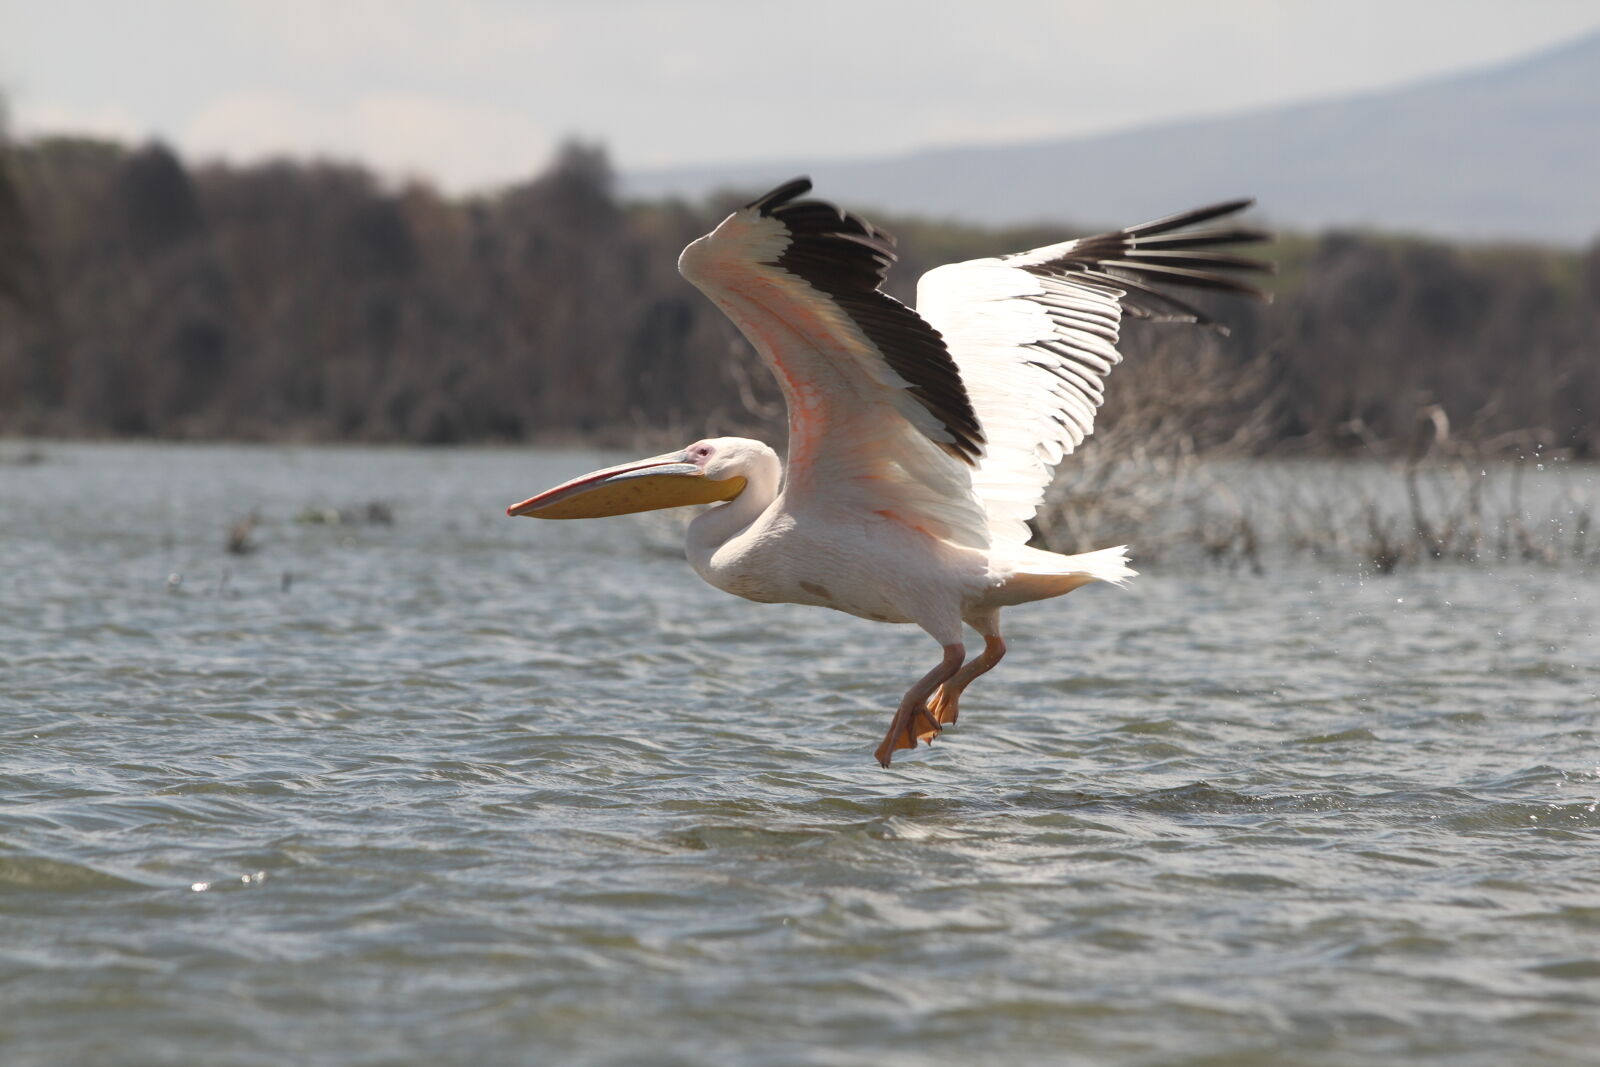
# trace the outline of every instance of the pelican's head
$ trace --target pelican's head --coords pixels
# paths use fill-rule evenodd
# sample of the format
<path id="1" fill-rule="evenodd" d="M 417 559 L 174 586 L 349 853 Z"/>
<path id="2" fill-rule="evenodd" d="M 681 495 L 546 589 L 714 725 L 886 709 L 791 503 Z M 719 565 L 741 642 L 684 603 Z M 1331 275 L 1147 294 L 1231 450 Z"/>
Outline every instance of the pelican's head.
<path id="1" fill-rule="evenodd" d="M 683 450 L 596 471 L 564 483 L 508 508 L 507 515 L 553 519 L 592 518 L 731 500 L 745 490 L 748 479 L 778 462 L 772 450 L 759 442 L 738 438 L 718 438 L 699 441 Z"/>

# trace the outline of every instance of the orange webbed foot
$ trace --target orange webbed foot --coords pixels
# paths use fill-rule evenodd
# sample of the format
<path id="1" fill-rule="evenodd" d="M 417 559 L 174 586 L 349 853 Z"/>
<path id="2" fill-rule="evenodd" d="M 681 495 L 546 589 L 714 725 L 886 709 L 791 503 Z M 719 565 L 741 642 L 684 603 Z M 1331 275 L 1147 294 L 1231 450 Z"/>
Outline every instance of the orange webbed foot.
<path id="1" fill-rule="evenodd" d="M 875 751 L 875 758 L 885 768 L 890 766 L 894 752 L 904 749 L 914 749 L 920 740 L 929 743 L 940 733 L 940 727 L 925 708 L 920 708 L 912 714 L 897 713 L 884 739 Z"/>
<path id="2" fill-rule="evenodd" d="M 940 687 L 928 701 L 927 711 L 941 727 L 956 723 L 959 715 L 959 696 L 946 685 Z"/>
<path id="3" fill-rule="evenodd" d="M 887 734 L 873 754 L 882 767 L 888 768 L 891 764 L 893 753 L 901 749 L 915 748 L 919 741 L 930 742 L 940 734 L 942 727 L 937 716 L 928 706 L 929 699 L 939 687 L 956 675 L 961 666 L 964 650 L 960 642 L 944 645 L 944 656 L 941 664 L 916 683 L 906 694 L 892 720 Z"/>

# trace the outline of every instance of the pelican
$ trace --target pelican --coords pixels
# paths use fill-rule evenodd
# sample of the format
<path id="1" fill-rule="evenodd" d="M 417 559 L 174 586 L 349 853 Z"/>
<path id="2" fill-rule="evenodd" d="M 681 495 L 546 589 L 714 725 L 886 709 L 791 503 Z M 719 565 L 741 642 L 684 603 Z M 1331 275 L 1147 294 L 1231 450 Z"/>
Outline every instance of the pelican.
<path id="1" fill-rule="evenodd" d="M 962 693 L 1006 654 L 998 619 L 1004 607 L 1061 596 L 1093 581 L 1122 585 L 1133 576 L 1124 545 L 1068 556 L 1031 547 L 1029 526 L 1058 464 L 1090 435 L 1125 315 L 1220 327 L 1208 314 L 1154 287 L 1163 282 L 1266 298 L 1265 293 L 1219 270 L 1271 270 L 1271 264 L 1215 249 L 1266 239 L 1264 232 L 1233 226 L 1191 229 L 1249 207 L 1250 199 L 1225 202 L 1116 231 L 1013 254 L 936 267 L 919 279 L 915 311 L 879 288 L 896 258 L 891 235 L 827 202 L 804 198 L 812 183 L 801 176 L 746 204 L 684 250 L 678 269 L 732 320 L 774 372 L 788 407 L 788 466 L 762 441 L 728 437 L 700 440 L 684 449 L 588 473 L 507 508 L 510 516 L 573 520 L 690 505 L 710 505 L 687 526 L 686 555 L 696 574 L 717 589 L 757 602 L 816 605 L 879 622 L 918 625 L 943 647 L 939 663 L 907 689 L 874 756 L 882 766 L 956 722 Z M 983 638 L 983 650 L 967 660 L 963 622 Z"/>

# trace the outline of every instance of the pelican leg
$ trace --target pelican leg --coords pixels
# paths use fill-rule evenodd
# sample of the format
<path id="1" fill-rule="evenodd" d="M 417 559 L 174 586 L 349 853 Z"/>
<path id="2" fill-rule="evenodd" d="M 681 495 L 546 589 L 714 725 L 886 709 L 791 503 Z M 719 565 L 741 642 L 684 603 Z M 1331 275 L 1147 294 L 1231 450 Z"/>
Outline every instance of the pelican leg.
<path id="1" fill-rule="evenodd" d="M 875 752 L 875 758 L 885 768 L 890 766 L 893 752 L 900 749 L 914 748 L 919 740 L 931 741 L 942 729 L 928 708 L 927 702 L 936 689 L 956 675 L 960 671 L 965 652 L 963 644 L 957 643 L 944 645 L 944 657 L 940 664 L 917 682 L 907 691 L 899 706 L 883 741 Z"/>
<path id="2" fill-rule="evenodd" d="M 962 667 L 956 675 L 938 688 L 929 700 L 928 710 L 941 726 L 956 723 L 959 714 L 958 702 L 963 691 L 971 682 L 997 665 L 1007 651 L 1003 639 L 997 634 L 987 634 L 985 638 L 985 650 Z"/>

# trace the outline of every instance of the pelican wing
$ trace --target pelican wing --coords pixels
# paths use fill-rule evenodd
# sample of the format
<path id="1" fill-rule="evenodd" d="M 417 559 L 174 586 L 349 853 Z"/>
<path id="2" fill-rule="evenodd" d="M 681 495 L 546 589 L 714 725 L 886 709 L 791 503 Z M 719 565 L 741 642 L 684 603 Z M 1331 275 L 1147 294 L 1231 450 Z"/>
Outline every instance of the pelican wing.
<path id="1" fill-rule="evenodd" d="M 823 507 L 831 512 L 884 515 L 961 544 L 987 544 L 986 518 L 972 491 L 971 470 L 983 450 L 983 434 L 957 366 L 938 333 L 910 309 L 878 289 L 894 257 L 892 236 L 826 202 L 798 199 L 812 187 L 800 177 L 732 213 L 714 231 L 690 244 L 680 258 L 679 271 L 727 314 L 773 369 L 786 399 L 789 417 L 788 463 L 784 493 L 792 510 Z"/>
<path id="2" fill-rule="evenodd" d="M 987 440 L 986 451 L 970 477 L 995 543 L 1027 543 L 1027 521 L 1036 513 L 1057 464 L 1090 434 L 1104 395 L 1104 380 L 1121 357 L 1116 348 L 1123 315 L 1222 327 L 1203 312 L 1155 287 L 1163 283 L 1265 297 L 1264 292 L 1218 271 L 1271 269 L 1269 263 L 1217 251 L 1218 247 L 1267 239 L 1261 231 L 1242 228 L 1185 229 L 1241 210 L 1252 202 L 1239 199 L 1120 230 L 1002 257 L 981 259 L 935 268 L 918 281 L 917 311 L 944 337 L 964 379 Z"/>

